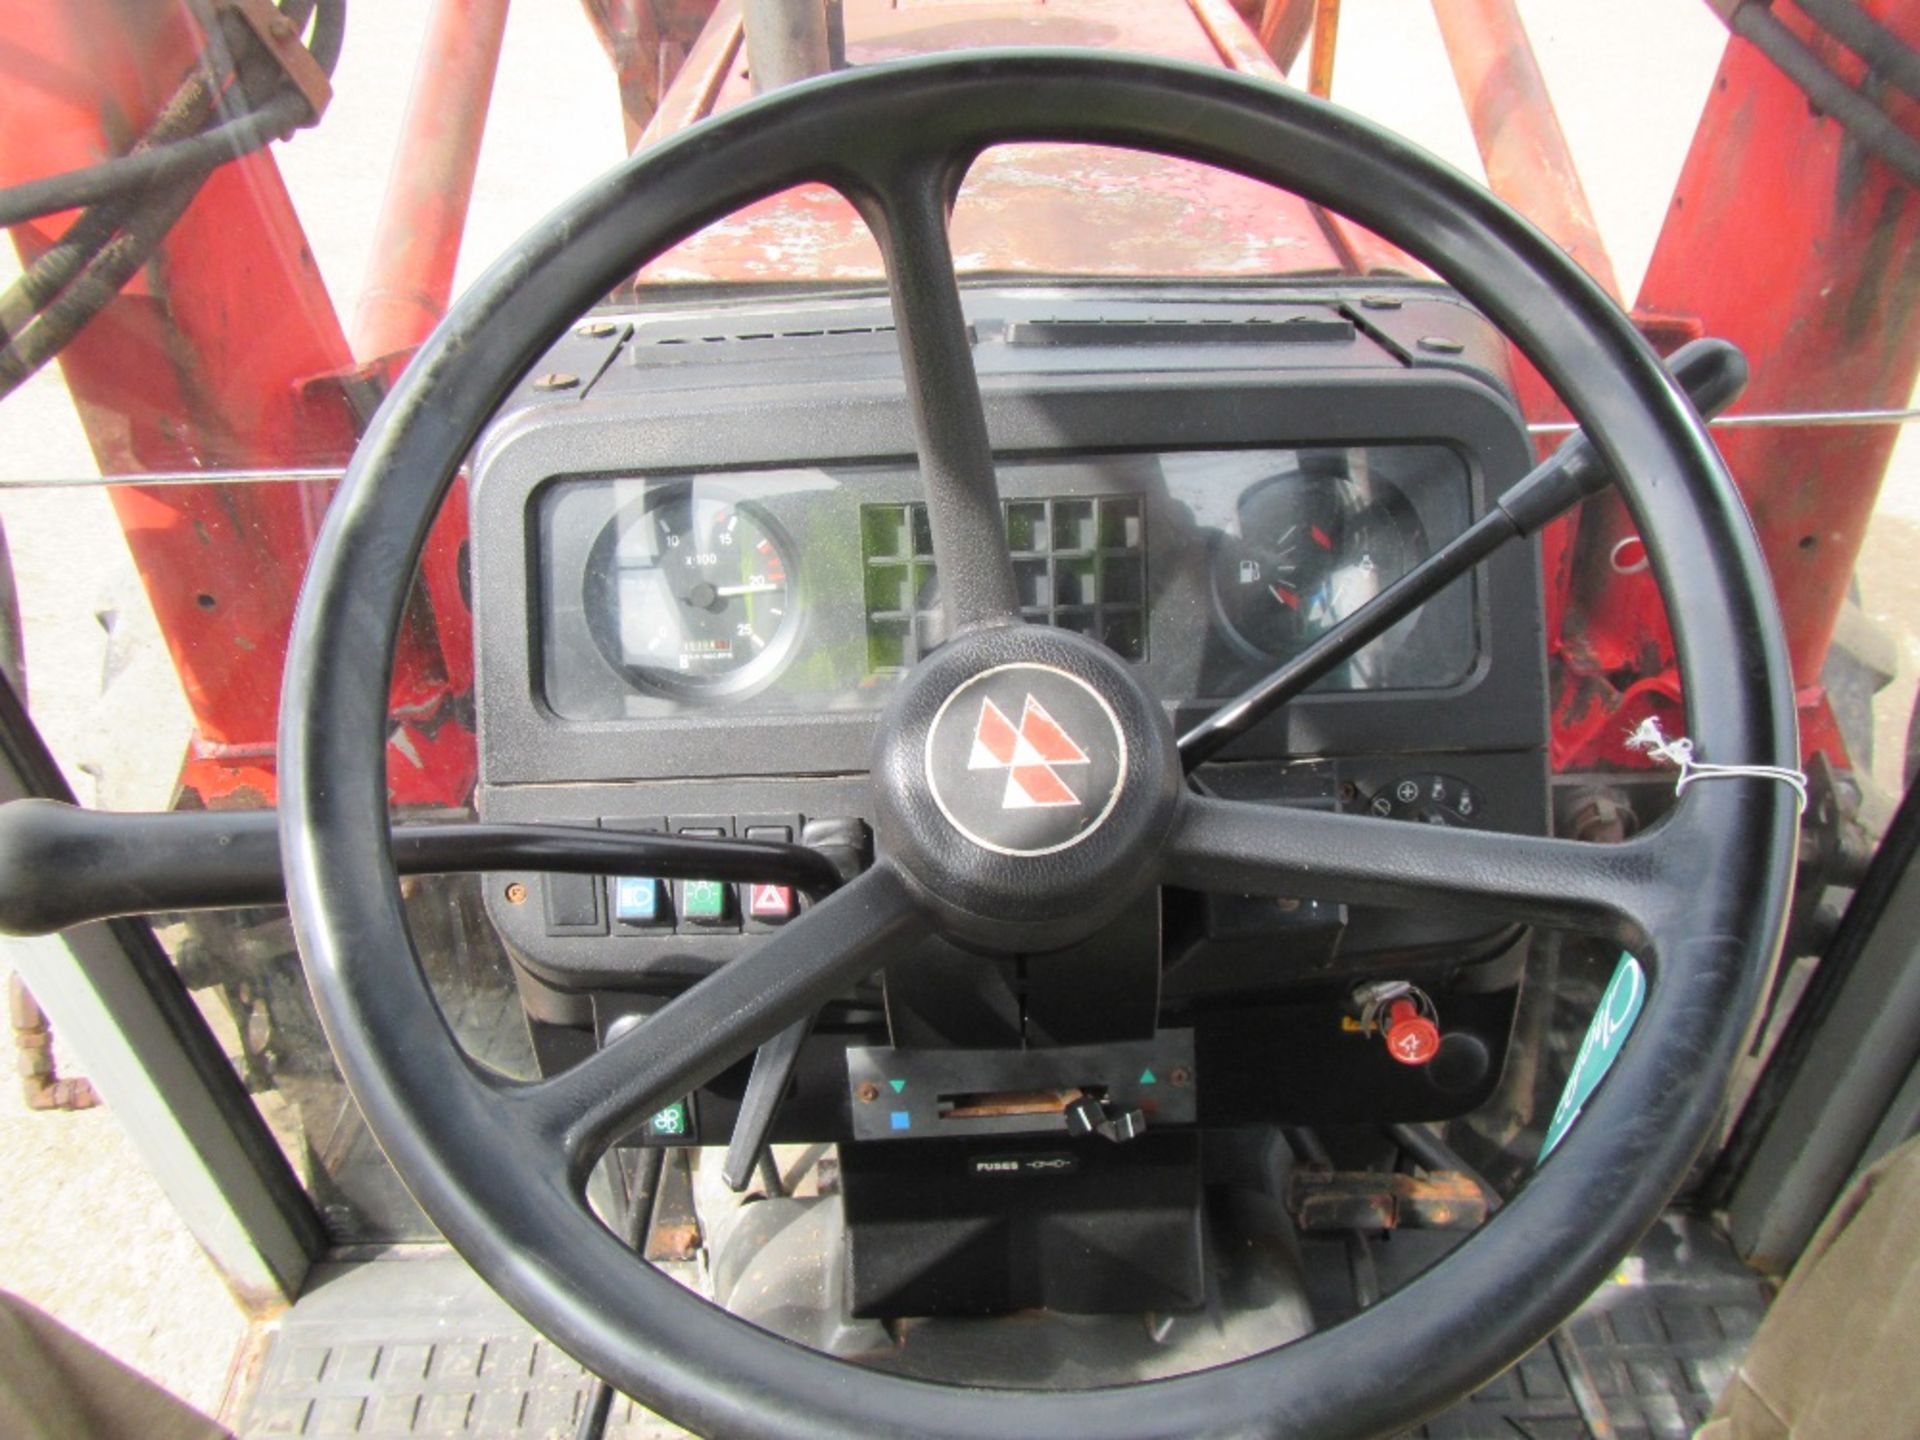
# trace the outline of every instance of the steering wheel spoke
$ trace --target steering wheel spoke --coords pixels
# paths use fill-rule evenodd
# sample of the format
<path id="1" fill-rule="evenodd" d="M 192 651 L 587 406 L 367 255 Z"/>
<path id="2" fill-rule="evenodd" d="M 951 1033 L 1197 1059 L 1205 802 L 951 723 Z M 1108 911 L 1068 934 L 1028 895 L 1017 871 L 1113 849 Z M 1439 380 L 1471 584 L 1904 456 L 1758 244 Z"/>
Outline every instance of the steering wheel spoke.
<path id="1" fill-rule="evenodd" d="M 904 883 L 883 864 L 803 911 L 795 920 L 569 1070 L 511 1093 L 519 1116 L 560 1150 L 576 1180 L 583 1177 L 607 1146 L 659 1109 L 698 1087 L 787 1027 L 808 1015 L 883 964 L 888 947 L 911 929 L 918 916 Z"/>
<path id="2" fill-rule="evenodd" d="M 879 181 L 846 190 L 875 236 L 884 257 L 910 407 L 914 421 L 931 532 L 949 632 L 1018 620 L 1018 604 L 984 411 L 948 235 L 948 218 L 964 165 L 954 156 L 896 162 Z"/>
<path id="3" fill-rule="evenodd" d="M 1640 951 L 1653 945 L 1690 871 L 1673 827 L 1660 826 L 1619 845 L 1602 845 L 1191 796 L 1186 800 L 1163 858 L 1163 881 L 1201 891 L 1284 897 L 1300 896 L 1387 906 L 1464 908 L 1546 926 L 1602 934 Z"/>

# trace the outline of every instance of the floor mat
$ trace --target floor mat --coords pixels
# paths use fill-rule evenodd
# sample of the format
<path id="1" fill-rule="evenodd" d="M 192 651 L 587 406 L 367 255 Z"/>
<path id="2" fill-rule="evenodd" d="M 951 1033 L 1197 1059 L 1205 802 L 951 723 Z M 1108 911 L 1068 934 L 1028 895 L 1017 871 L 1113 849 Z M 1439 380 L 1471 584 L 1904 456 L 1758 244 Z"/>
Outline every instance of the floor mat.
<path id="1" fill-rule="evenodd" d="M 243 1437 L 300 1437 L 304 1440 L 359 1440 L 363 1437 L 476 1436 L 517 1440 L 572 1440 L 592 1380 L 579 1364 L 530 1329 L 456 1257 L 442 1250 L 426 1256 L 317 1267 L 307 1290 L 277 1328 L 238 1430 Z M 655 1440 L 687 1433 L 617 1396 L 605 1431 L 610 1440 Z"/>
<path id="2" fill-rule="evenodd" d="M 1763 1282 L 1738 1262 L 1722 1238 L 1697 1219 L 1669 1215 L 1566 1327 L 1494 1383 L 1414 1434 L 1433 1440 L 1682 1440 L 1704 1421 L 1765 1312 L 1768 1294 Z"/>
<path id="3" fill-rule="evenodd" d="M 474 1436 L 571 1440 L 591 1383 L 580 1366 L 521 1322 L 458 1258 L 441 1251 L 417 1257 L 323 1267 L 273 1337 L 239 1428 L 242 1436 L 340 1440 L 377 1436 Z M 1673 1215 L 1662 1222 L 1568 1326 L 1496 1382 L 1413 1434 L 1437 1440 L 1684 1440 L 1704 1418 L 1764 1313 L 1768 1293 L 1709 1226 Z M 606 1432 L 616 1440 L 647 1440 L 686 1433 L 619 1397 Z"/>

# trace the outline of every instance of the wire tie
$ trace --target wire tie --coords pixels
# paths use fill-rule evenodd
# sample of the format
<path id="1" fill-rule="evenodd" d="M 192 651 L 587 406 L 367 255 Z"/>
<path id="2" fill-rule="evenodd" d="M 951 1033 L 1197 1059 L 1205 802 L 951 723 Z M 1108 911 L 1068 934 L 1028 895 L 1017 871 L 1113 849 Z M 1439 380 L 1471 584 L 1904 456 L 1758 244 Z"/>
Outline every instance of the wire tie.
<path id="1" fill-rule="evenodd" d="M 1774 780 L 1787 785 L 1794 791 L 1799 813 L 1804 815 L 1808 802 L 1808 779 L 1802 770 L 1782 766 L 1717 764 L 1696 759 L 1692 740 L 1685 736 L 1668 739 L 1664 734 L 1657 718 L 1649 715 L 1628 737 L 1626 747 L 1678 768 L 1674 793 L 1679 796 L 1694 781 L 1721 778 L 1745 777 Z"/>

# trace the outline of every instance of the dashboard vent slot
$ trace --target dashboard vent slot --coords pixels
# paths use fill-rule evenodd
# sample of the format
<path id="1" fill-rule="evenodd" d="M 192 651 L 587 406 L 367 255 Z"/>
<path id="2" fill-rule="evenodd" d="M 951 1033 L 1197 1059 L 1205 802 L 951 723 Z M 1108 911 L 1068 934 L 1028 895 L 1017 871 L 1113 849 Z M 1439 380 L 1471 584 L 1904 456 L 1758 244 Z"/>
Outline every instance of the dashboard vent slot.
<path id="1" fill-rule="evenodd" d="M 1301 314 L 1278 320 L 1259 318 L 1151 318 L 1139 317 L 1016 320 L 1007 328 L 1007 344 L 1026 347 L 1248 344 L 1350 343 L 1357 333 L 1352 322 L 1343 318 Z"/>
<path id="2" fill-rule="evenodd" d="M 862 354 L 895 354 L 898 348 L 892 323 L 856 325 L 795 325 L 789 328 L 760 328 L 736 331 L 714 331 L 711 320 L 659 327 L 637 334 L 627 350 L 629 363 L 646 367 L 722 360 L 735 363 L 756 361 L 807 360 Z"/>

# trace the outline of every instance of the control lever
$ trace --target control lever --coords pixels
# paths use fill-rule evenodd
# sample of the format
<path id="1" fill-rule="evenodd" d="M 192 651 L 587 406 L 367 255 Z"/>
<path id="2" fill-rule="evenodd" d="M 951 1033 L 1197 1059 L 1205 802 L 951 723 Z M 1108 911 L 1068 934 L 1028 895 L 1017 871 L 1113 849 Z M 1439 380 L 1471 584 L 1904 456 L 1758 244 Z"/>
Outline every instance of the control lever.
<path id="1" fill-rule="evenodd" d="M 775 1035 L 758 1049 L 738 1112 L 722 1168 L 722 1180 L 733 1193 L 743 1193 L 749 1184 L 761 1153 L 765 1150 L 778 1109 L 788 1091 L 802 1050 L 817 1016 L 808 1016 Z M 801 828 L 801 844 L 832 862 L 843 884 L 865 867 L 871 840 L 864 822 L 852 817 L 810 820 Z"/>
<path id="2" fill-rule="evenodd" d="M 0 805 L 0 935 L 41 935 L 90 921 L 167 911 L 284 904 L 277 814 L 273 810 L 113 813 L 33 797 Z M 517 870 L 586 874 L 632 874 L 786 884 L 815 897 L 842 884 L 843 862 L 800 844 L 606 830 L 577 825 L 438 823 L 394 826 L 391 841 L 395 867 L 402 875 Z"/>
<path id="3" fill-rule="evenodd" d="M 1189 772 L 1362 649 L 1509 540 L 1530 536 L 1581 500 L 1604 490 L 1614 477 L 1607 463 L 1582 432 L 1575 432 L 1552 455 L 1506 491 L 1472 525 L 1248 689 L 1177 740 L 1183 766 Z M 1702 416 L 1711 417 L 1729 405 L 1744 389 L 1749 373 L 1745 357 L 1736 345 L 1705 337 L 1682 346 L 1666 364 Z"/>

